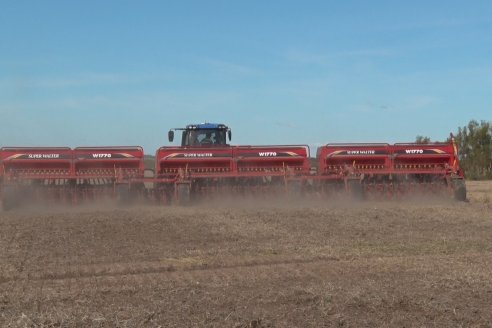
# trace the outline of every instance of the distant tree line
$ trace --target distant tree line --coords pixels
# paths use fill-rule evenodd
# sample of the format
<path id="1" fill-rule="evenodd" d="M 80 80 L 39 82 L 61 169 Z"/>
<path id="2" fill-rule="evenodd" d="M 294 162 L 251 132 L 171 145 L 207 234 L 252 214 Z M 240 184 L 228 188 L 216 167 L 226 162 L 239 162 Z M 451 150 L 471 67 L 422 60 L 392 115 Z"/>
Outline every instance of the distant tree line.
<path id="1" fill-rule="evenodd" d="M 474 180 L 483 179 L 492 179 L 492 122 L 471 120 L 468 125 L 458 128 L 458 132 L 455 134 L 455 138 L 458 148 L 458 153 L 461 166 L 465 173 L 466 178 Z M 430 143 L 430 138 L 418 135 L 416 138 L 416 143 Z"/>
<path id="2" fill-rule="evenodd" d="M 467 178 L 472 179 L 492 179 L 492 126 L 490 122 L 484 121 L 479 122 L 475 120 L 471 120 L 467 126 L 458 128 L 458 132 L 456 135 L 456 140 L 459 151 L 460 164 L 464 170 Z"/>

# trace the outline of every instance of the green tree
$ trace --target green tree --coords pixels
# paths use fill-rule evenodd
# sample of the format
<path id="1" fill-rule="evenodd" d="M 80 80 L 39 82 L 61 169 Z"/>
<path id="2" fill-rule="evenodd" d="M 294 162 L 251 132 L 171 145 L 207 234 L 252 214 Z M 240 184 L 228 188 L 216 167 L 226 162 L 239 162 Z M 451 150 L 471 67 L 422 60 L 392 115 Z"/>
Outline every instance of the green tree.
<path id="1" fill-rule="evenodd" d="M 427 144 L 431 142 L 431 139 L 429 137 L 418 135 L 415 142 L 419 144 Z"/>
<path id="2" fill-rule="evenodd" d="M 492 179 L 492 127 L 491 122 L 471 120 L 465 127 L 459 127 L 458 132 L 455 138 L 458 146 L 460 163 L 468 179 Z"/>

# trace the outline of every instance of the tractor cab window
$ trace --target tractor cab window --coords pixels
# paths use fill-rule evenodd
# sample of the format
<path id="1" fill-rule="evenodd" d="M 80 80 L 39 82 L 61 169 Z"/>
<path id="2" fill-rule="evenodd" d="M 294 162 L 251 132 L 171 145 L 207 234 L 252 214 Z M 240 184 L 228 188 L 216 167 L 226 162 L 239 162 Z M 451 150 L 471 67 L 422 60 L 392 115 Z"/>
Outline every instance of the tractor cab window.
<path id="1" fill-rule="evenodd" d="M 226 145 L 226 130 L 198 129 L 196 130 L 191 130 L 185 131 L 185 137 L 184 144 L 192 146 L 221 145 Z"/>

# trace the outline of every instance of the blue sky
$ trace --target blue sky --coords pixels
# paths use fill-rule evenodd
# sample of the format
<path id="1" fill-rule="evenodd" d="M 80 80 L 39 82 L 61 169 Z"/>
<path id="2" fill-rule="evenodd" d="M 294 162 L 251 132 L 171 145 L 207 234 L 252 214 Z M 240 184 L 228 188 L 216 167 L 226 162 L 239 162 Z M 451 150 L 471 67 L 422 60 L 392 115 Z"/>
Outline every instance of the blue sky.
<path id="1" fill-rule="evenodd" d="M 328 142 L 394 142 L 414 140 L 416 135 L 424 135 L 439 141 L 471 119 L 492 120 L 492 1 L 165 1 L 12 1 L 0 0 L 0 145 L 44 146 L 115 145 L 142 145 L 148 154 L 167 143 L 167 129 L 205 121 L 226 123 L 233 129 L 233 144 L 308 144 L 313 147 Z"/>

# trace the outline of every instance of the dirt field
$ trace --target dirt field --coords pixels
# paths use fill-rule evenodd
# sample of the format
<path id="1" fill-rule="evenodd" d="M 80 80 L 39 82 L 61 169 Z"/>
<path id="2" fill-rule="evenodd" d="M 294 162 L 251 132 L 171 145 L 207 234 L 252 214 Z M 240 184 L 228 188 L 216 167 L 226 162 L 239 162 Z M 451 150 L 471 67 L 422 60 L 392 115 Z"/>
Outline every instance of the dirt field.
<path id="1" fill-rule="evenodd" d="M 337 327 L 492 327 L 492 182 L 468 182 L 470 203 L 433 202 L 341 204 L 308 204 L 226 207 L 215 206 L 179 207 L 142 207 L 125 209 L 81 208 L 44 210 L 25 209 L 13 212 L 0 212 L 0 326 L 13 327 L 39 326 L 56 327 Z"/>

